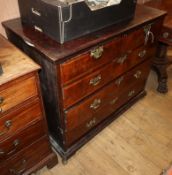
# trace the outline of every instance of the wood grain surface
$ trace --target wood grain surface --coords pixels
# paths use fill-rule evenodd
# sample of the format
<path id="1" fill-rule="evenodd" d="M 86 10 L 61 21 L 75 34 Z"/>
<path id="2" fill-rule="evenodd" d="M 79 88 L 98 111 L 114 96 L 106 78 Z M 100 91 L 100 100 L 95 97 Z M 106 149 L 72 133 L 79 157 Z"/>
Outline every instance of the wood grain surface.
<path id="1" fill-rule="evenodd" d="M 97 174 L 102 175 L 143 175 L 148 174 L 155 175 L 159 175 L 165 167 L 166 169 L 172 161 L 172 121 L 171 114 L 172 116 L 172 110 L 171 106 L 172 102 L 172 76 L 169 77 L 169 94 L 158 94 L 154 88 L 157 84 L 155 74 L 152 72 L 149 78 L 147 86 L 147 96 L 136 104 L 129 110 L 126 112 L 108 127 L 105 129 L 80 150 L 69 160 L 67 166 L 60 163 L 52 169 L 48 171 L 46 167 L 35 174 L 38 175 L 72 175 L 83 175 L 93 175 Z M 172 65 L 168 69 L 168 74 L 172 75 Z"/>
<path id="2" fill-rule="evenodd" d="M 27 56 L 11 44 L 7 42 L 6 41 L 1 35 L 0 38 L 0 62 L 2 66 L 4 72 L 5 73 L 1 75 L 0 80 L 0 85 L 24 75 L 31 72 L 38 70 L 40 67 L 36 64 L 30 59 L 28 59 L 28 56 Z M 17 66 L 17 70 L 16 68 Z"/>

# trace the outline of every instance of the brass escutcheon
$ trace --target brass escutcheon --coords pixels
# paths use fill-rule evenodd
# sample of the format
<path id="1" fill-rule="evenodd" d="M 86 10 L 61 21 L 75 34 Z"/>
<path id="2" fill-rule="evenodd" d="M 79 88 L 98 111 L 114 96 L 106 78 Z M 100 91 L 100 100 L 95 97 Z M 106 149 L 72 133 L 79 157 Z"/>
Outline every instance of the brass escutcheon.
<path id="1" fill-rule="evenodd" d="M 103 52 L 104 51 L 103 46 L 99 46 L 101 47 L 96 48 L 91 51 L 90 56 L 94 58 L 94 59 L 98 59 L 102 56 Z"/>

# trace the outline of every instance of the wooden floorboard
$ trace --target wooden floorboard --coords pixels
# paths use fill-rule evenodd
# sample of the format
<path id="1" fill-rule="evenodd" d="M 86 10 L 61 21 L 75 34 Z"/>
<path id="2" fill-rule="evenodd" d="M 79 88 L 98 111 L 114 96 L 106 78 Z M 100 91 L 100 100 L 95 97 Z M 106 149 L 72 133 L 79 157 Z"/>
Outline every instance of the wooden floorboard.
<path id="1" fill-rule="evenodd" d="M 168 84 L 169 90 L 168 94 L 160 94 L 156 92 L 157 82 L 155 73 L 151 72 L 146 88 L 148 95 L 133 106 L 116 120 L 82 148 L 69 160 L 67 165 L 63 165 L 59 156 L 60 163 L 49 171 L 45 166 L 43 169 L 36 173 L 36 175 L 160 175 L 163 169 L 169 166 L 172 162 L 172 65 L 168 69 L 169 79 Z"/>

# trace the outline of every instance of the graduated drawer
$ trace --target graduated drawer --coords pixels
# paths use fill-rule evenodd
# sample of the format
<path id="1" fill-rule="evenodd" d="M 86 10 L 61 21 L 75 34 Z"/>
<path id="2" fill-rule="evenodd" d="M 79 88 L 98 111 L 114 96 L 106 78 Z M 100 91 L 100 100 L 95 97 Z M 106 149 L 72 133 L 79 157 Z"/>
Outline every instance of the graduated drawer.
<path id="1" fill-rule="evenodd" d="M 37 98 L 30 102 L 23 105 L 19 108 L 18 108 L 13 111 L 12 111 L 0 118 L 0 141 L 21 130 L 34 121 L 37 121 L 41 119 L 43 115 L 42 114 L 42 109 L 41 104 L 39 99 Z"/>
<path id="2" fill-rule="evenodd" d="M 61 80 L 63 85 L 64 85 L 71 82 L 75 79 L 82 76 L 82 75 L 95 69 L 111 61 L 117 57 L 117 56 L 126 51 L 131 51 L 136 48 L 142 45 L 143 45 L 145 36 L 144 29 L 140 29 L 133 32 L 120 36 L 109 42 L 100 46 L 98 46 L 94 48 L 67 61 L 60 65 Z"/>
<path id="3" fill-rule="evenodd" d="M 37 81 L 36 76 L 31 76 L 27 78 L 20 78 L 14 81 L 8 83 L 4 85 L 0 86 L 0 113 L 1 115 L 5 112 L 14 107 L 31 98 L 35 96 L 37 96 L 38 92 L 37 87 Z"/>
<path id="4" fill-rule="evenodd" d="M 42 137 L 42 138 L 38 140 L 38 141 L 24 149 L 18 153 L 14 156 L 7 160 L 3 163 L 0 164 L 0 172 L 4 175 L 12 175 L 31 174 L 30 169 L 31 171 L 33 170 L 29 168 L 35 167 L 40 162 L 47 156 L 52 152 L 49 145 L 48 138 L 46 137 Z M 28 170 L 30 171 L 27 171 Z"/>
<path id="5" fill-rule="evenodd" d="M 154 47 L 148 49 L 145 47 L 140 47 L 137 49 L 132 53 L 127 53 L 118 57 L 119 58 L 114 59 L 114 61 L 100 69 L 89 75 L 88 75 L 81 79 L 73 83 L 62 88 L 63 99 L 63 103 L 64 109 L 66 109 L 80 100 L 85 97 L 107 84 L 109 82 L 116 78 L 122 74 L 129 70 L 136 65 L 142 62 L 146 59 L 154 55 L 155 49 Z"/>
<path id="6" fill-rule="evenodd" d="M 38 139 L 45 135 L 44 123 L 41 119 L 41 121 L 34 123 L 27 128 L 18 133 L 16 133 L 12 136 L 0 142 L 0 159 L 1 161 L 10 157 L 15 154 L 19 151 L 36 141 Z"/>
<path id="7" fill-rule="evenodd" d="M 70 145 L 70 144 L 92 128 L 97 124 L 108 116 L 134 96 L 140 91 L 144 89 L 145 84 L 150 68 L 150 61 L 146 61 L 145 63 L 132 70 L 132 71 L 127 73 L 127 74 L 120 77 L 101 90 L 85 100 L 81 103 L 74 107 L 66 111 L 65 110 L 66 125 L 66 129 L 67 135 L 66 133 L 67 144 Z"/>

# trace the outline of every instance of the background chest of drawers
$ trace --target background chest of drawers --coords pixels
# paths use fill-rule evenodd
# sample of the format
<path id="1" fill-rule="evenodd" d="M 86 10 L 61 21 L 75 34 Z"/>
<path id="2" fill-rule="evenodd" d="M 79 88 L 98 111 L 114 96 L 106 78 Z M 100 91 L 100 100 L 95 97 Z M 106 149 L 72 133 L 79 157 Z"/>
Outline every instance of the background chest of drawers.
<path id="1" fill-rule="evenodd" d="M 33 172 L 46 165 L 50 168 L 57 163 L 57 159 L 56 155 L 52 152 L 49 141 L 47 131 L 47 126 L 44 115 L 44 111 L 40 94 L 38 72 L 40 66 L 37 65 L 25 55 L 22 53 L 5 39 L 0 36 L 0 61 L 2 65 L 3 69 L 3 73 L 0 77 L 0 171 L 2 175 L 9 175 L 30 174 Z"/>
<path id="2" fill-rule="evenodd" d="M 113 26 L 97 32 L 61 45 L 46 36 L 42 33 L 37 32 L 33 29 L 22 25 L 20 19 L 11 20 L 3 23 L 7 33 L 9 40 L 21 49 L 42 66 L 42 71 L 40 75 L 44 100 L 52 143 L 54 147 L 61 155 L 65 159 L 69 158 L 78 149 L 112 121 L 122 112 L 132 105 L 136 100 L 145 95 L 144 87 L 150 70 L 151 60 L 155 51 L 155 42 L 154 40 L 159 33 L 165 14 L 163 11 L 155 10 L 142 6 L 137 6 L 135 19 L 128 24 L 117 26 Z"/>

